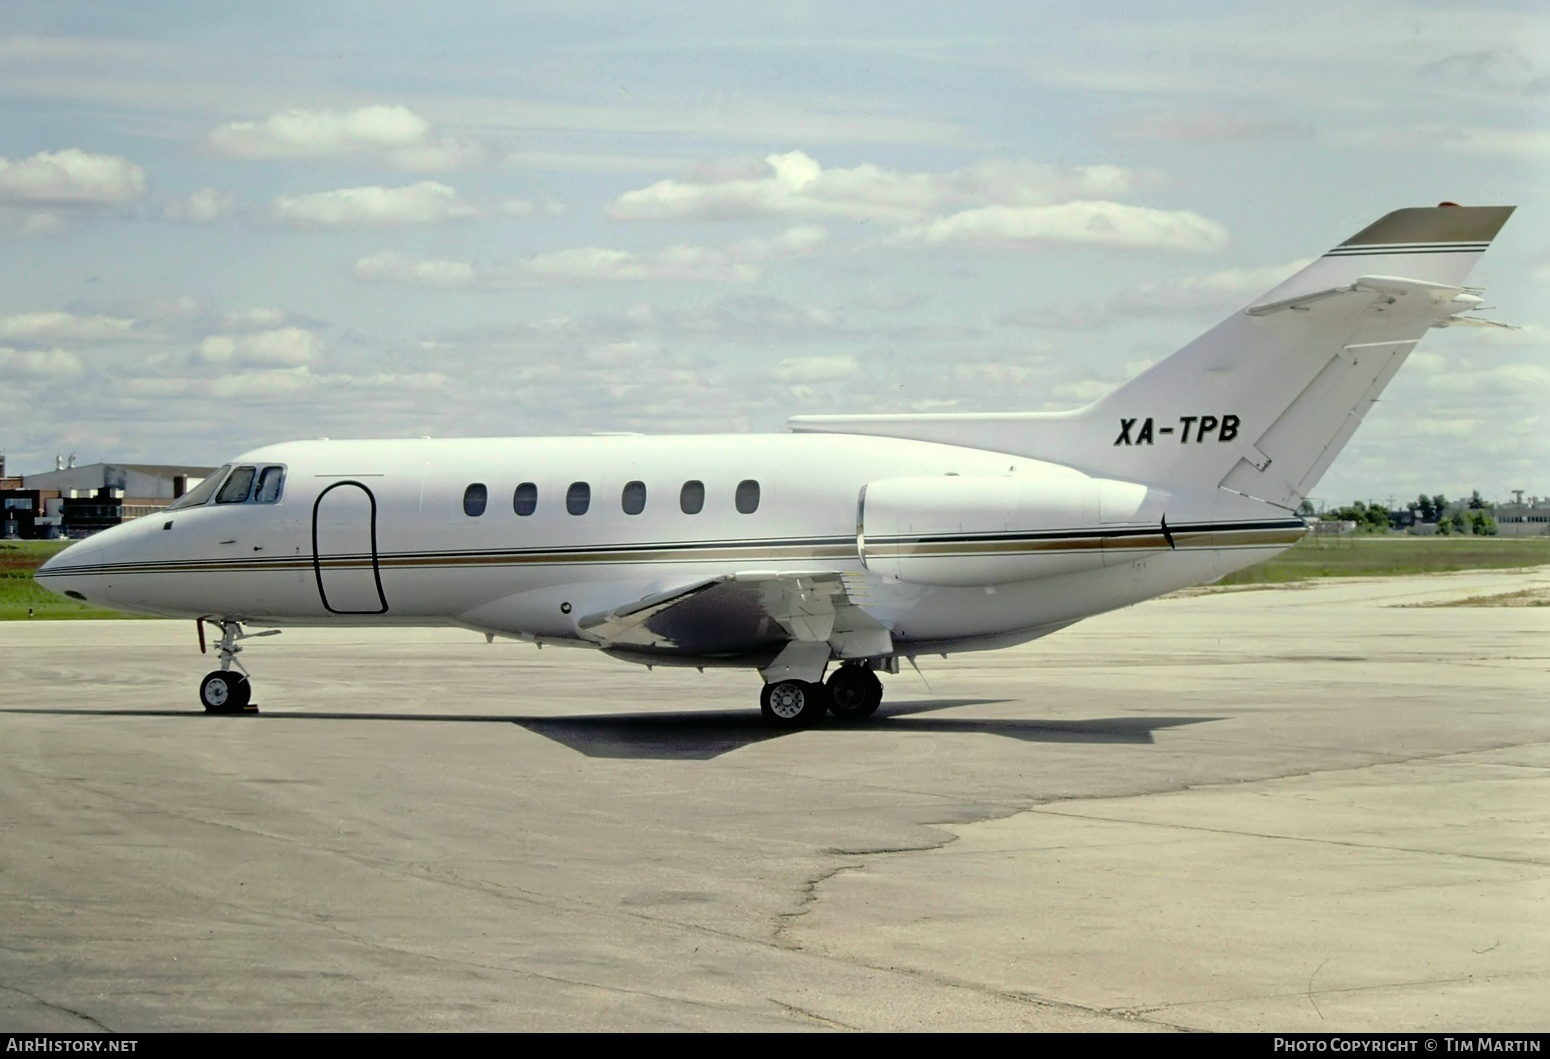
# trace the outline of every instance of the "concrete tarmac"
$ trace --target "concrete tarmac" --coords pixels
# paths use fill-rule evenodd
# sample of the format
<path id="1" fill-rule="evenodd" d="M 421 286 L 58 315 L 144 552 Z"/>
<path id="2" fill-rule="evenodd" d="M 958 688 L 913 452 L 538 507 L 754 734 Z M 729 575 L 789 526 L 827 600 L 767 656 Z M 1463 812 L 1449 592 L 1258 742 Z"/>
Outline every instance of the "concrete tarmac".
<path id="1" fill-rule="evenodd" d="M 1550 587 L 1550 568 L 1174 596 L 1089 621 L 1021 649 L 920 660 L 924 675 L 895 675 L 873 724 L 777 734 L 759 721 L 753 673 L 638 668 L 581 651 L 530 647 L 451 630 L 297 630 L 249 644 L 258 716 L 206 717 L 194 698 L 204 669 L 190 622 L 0 623 L 0 1030 L 769 1030 L 776 1029 L 1497 1031 L 1550 1029 L 1550 607 L 1435 605 Z"/>

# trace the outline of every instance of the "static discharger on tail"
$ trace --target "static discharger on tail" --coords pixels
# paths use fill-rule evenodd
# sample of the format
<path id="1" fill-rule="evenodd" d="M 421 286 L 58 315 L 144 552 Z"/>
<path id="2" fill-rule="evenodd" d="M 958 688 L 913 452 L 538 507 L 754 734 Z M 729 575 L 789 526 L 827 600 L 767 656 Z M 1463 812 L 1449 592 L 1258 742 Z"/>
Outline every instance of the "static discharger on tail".
<path id="1" fill-rule="evenodd" d="M 1295 512 L 1428 328 L 1475 322 L 1481 297 L 1460 285 L 1513 208 L 1443 206 L 1394 211 L 1094 405 L 1069 413 L 797 416 L 786 435 L 305 441 L 244 453 L 165 511 L 103 532 L 56 555 L 37 574 L 40 583 L 71 597 L 130 612 L 188 618 L 217 627 L 220 667 L 202 681 L 200 700 L 211 713 L 246 709 L 251 695 L 240 642 L 291 625 L 444 625 L 546 645 L 586 646 L 641 665 L 739 666 L 761 673 L 763 715 L 780 726 L 869 717 L 883 700 L 880 677 L 919 654 L 991 649 L 1028 641 L 1100 613 L 1217 578 L 1289 548 L 1307 529 Z"/>

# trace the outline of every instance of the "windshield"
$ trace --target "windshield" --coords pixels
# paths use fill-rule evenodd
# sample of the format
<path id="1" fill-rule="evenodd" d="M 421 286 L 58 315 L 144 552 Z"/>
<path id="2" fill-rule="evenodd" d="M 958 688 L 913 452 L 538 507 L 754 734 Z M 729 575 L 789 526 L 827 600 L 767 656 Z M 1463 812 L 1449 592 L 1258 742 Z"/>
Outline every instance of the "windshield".
<path id="1" fill-rule="evenodd" d="M 216 497 L 217 504 L 242 503 L 248 499 L 256 471 L 253 466 L 240 466 L 231 475 Z"/>
<path id="2" fill-rule="evenodd" d="M 202 481 L 197 487 L 169 504 L 165 510 L 177 510 L 201 505 L 208 501 L 214 494 L 232 465 L 224 465 Z"/>

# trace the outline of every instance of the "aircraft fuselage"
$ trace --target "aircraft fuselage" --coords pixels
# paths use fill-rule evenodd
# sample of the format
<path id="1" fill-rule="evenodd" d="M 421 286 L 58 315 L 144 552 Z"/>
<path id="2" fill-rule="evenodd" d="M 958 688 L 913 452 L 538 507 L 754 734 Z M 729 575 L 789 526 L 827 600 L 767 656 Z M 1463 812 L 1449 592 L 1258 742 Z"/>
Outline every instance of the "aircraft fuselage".
<path id="1" fill-rule="evenodd" d="M 1119 517 L 1085 526 L 967 526 L 953 548 L 977 546 L 987 573 L 966 584 L 918 583 L 877 570 L 878 537 L 858 524 L 868 483 L 939 478 L 1002 482 L 1036 495 L 1081 475 L 1067 468 L 996 452 L 900 439 L 796 435 L 528 438 L 292 442 L 247 452 L 231 466 L 284 469 L 283 493 L 273 502 L 208 503 L 137 520 L 74 546 L 42 572 L 46 585 L 106 606 L 172 617 L 224 616 L 263 625 L 454 625 L 545 642 L 597 645 L 579 625 L 590 614 L 722 572 L 835 572 L 851 580 L 854 596 L 890 630 L 895 650 L 957 650 L 1010 643 L 1189 584 L 1210 580 L 1284 549 L 1303 531 L 1284 511 L 1222 493 L 1194 499 L 1136 485 Z M 920 550 L 893 532 L 893 552 Z M 1070 531 L 1039 540 L 1038 531 Z"/>

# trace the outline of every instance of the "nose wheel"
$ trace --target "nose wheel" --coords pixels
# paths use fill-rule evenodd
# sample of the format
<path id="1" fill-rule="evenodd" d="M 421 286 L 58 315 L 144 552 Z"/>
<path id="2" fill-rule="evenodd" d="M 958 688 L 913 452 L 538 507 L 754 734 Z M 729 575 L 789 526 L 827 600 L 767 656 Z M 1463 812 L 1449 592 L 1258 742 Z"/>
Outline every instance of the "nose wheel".
<path id="1" fill-rule="evenodd" d="M 205 675 L 200 686 L 200 700 L 207 713 L 241 713 L 248 708 L 251 696 L 251 685 L 246 674 L 218 670 Z"/>
<path id="2" fill-rule="evenodd" d="M 241 621 L 233 619 L 199 619 L 197 623 L 201 653 L 207 653 L 204 624 L 208 620 L 222 630 L 222 635 L 217 647 L 221 668 L 207 674 L 201 682 L 199 692 L 200 702 L 206 712 L 214 714 L 229 714 L 258 711 L 250 705 L 251 686 L 247 672 L 235 656 L 243 650 L 238 641 L 249 638 L 278 635 L 281 630 L 273 629 L 251 634 L 243 630 Z"/>

